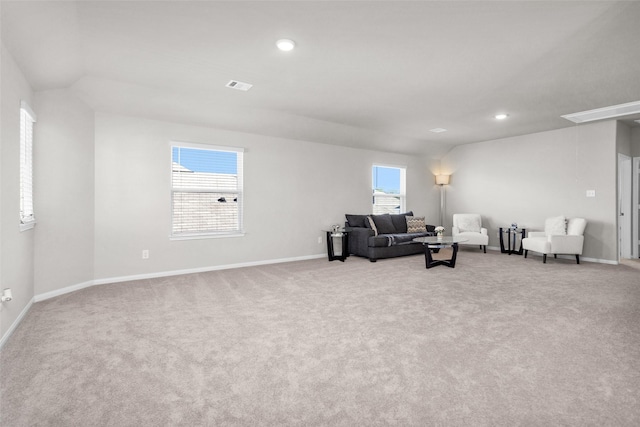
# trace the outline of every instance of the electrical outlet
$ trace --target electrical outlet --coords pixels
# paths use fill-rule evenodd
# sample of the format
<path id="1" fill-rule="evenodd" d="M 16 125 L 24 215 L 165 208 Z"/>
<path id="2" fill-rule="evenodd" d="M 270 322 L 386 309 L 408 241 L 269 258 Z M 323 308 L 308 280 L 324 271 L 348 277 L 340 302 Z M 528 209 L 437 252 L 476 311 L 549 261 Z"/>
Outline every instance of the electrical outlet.
<path id="1" fill-rule="evenodd" d="M 318 244 L 321 244 L 322 242 L 322 236 L 319 236 L 318 239 Z"/>
<path id="2" fill-rule="evenodd" d="M 596 191 L 594 190 L 587 190 L 586 193 L 586 197 L 596 197 Z"/>
<path id="3" fill-rule="evenodd" d="M 149 259 L 149 250 L 143 250 L 142 253 L 142 259 Z"/>

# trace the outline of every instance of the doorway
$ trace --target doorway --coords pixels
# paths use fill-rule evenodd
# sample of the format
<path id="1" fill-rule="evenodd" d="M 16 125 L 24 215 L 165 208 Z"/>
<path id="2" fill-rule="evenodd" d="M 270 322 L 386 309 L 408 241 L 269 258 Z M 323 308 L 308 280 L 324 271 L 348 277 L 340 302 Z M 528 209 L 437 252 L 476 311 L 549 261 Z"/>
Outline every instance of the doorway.
<path id="1" fill-rule="evenodd" d="M 640 258 L 640 157 L 634 157 L 633 159 L 632 176 L 633 174 L 632 190 L 633 194 L 632 201 L 632 251 L 631 255 L 635 259 Z"/>
<path id="2" fill-rule="evenodd" d="M 632 164 L 631 157 L 618 153 L 618 234 L 619 260 L 632 258 L 632 217 L 634 216 L 632 212 Z"/>

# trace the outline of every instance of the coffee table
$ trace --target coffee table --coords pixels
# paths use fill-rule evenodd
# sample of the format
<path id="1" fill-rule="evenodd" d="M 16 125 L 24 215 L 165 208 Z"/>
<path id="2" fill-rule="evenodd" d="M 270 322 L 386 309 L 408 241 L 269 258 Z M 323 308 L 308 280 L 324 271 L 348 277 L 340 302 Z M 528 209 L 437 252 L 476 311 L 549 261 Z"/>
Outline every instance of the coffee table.
<path id="1" fill-rule="evenodd" d="M 468 239 L 461 237 L 444 236 L 442 237 L 421 237 L 413 239 L 414 242 L 423 243 L 425 250 L 425 254 L 426 268 L 428 269 L 440 265 L 444 265 L 454 269 L 458 250 L 458 243 L 466 242 Z M 432 253 L 433 250 L 437 250 L 449 247 L 451 247 L 453 251 L 451 259 L 445 260 L 433 260 Z"/>

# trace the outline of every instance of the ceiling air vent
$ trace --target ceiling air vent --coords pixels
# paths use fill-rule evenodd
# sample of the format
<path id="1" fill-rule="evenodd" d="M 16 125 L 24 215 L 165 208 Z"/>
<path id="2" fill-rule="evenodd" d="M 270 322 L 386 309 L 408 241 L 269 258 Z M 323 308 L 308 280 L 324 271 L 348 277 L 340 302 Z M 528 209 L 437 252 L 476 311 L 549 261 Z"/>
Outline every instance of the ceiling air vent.
<path id="1" fill-rule="evenodd" d="M 606 107 L 577 113 L 560 116 L 575 123 L 580 123 L 623 116 L 633 114 L 640 113 L 640 101 Z"/>
<path id="2" fill-rule="evenodd" d="M 244 91 L 247 91 L 254 85 L 238 81 L 232 80 L 226 84 L 226 87 Z"/>

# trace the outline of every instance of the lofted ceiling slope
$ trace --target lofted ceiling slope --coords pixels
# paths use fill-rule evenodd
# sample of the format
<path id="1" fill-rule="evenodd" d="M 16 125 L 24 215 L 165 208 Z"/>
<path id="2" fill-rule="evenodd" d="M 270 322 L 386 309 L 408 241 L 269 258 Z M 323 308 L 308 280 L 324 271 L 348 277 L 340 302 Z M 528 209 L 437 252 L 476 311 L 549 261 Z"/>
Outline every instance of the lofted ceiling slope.
<path id="1" fill-rule="evenodd" d="M 1 1 L 2 40 L 36 91 L 69 87 L 94 109 L 281 137 L 439 158 L 456 145 L 573 126 L 560 115 L 640 100 L 640 2 L 592 1 L 414 1 L 355 1 L 349 2 L 279 1 Z M 298 48 L 287 53 L 276 50 L 275 41 L 281 38 L 295 39 Z M 255 85 L 247 92 L 228 89 L 225 85 L 232 78 Z M 508 120 L 496 121 L 493 117 L 498 111 L 510 114 Z M 445 128 L 448 132 L 432 133 L 432 128 Z"/>

